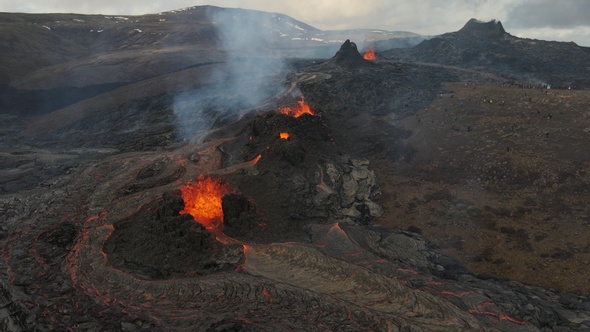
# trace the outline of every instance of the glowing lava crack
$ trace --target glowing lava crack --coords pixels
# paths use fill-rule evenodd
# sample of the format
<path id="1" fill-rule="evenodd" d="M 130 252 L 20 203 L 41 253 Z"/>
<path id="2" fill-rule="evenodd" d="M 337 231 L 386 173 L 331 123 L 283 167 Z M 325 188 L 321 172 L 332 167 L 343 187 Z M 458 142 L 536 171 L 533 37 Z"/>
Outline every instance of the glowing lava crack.
<path id="1" fill-rule="evenodd" d="M 369 48 L 363 55 L 363 58 L 366 60 L 374 60 L 376 59 L 376 55 L 375 52 L 373 48 Z"/>
<path id="2" fill-rule="evenodd" d="M 301 100 L 298 101 L 298 105 L 294 107 L 285 107 L 280 109 L 280 113 L 297 118 L 303 115 L 304 114 L 315 115 L 315 113 L 311 110 L 310 106 L 306 103 L 303 96 L 301 96 Z"/>
<path id="3" fill-rule="evenodd" d="M 219 180 L 216 180 L 200 176 L 196 182 L 190 182 L 180 188 L 181 194 L 185 204 L 184 208 L 180 213 L 182 214 L 187 213 L 193 216 L 195 220 L 203 225 L 208 230 L 222 230 L 223 223 L 222 199 L 223 195 L 231 192 L 228 186 Z"/>

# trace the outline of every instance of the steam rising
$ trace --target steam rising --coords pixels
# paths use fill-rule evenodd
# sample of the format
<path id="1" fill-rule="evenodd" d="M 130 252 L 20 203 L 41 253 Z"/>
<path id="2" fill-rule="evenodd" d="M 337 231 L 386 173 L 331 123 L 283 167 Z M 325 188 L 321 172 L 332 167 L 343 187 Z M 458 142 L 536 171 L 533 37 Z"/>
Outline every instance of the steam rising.
<path id="1" fill-rule="evenodd" d="M 257 108 L 267 100 L 281 93 L 284 89 L 282 82 L 289 68 L 280 50 L 276 48 L 279 37 L 276 27 L 276 18 L 272 15 L 262 12 L 211 7 L 208 11 L 209 18 L 217 28 L 218 47 L 225 52 L 225 61 L 216 66 L 209 79 L 213 83 L 200 89 L 182 93 L 175 96 L 173 105 L 179 131 L 183 138 L 192 143 L 199 142 L 207 131 L 219 126 L 236 120 L 240 113 Z"/>

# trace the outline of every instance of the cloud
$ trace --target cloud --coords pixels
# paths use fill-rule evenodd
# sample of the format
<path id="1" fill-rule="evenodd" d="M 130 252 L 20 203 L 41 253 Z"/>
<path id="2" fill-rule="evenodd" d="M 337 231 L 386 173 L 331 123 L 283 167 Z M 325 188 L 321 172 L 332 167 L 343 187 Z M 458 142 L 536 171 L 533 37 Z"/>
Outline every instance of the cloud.
<path id="1" fill-rule="evenodd" d="M 581 46 L 590 46 L 590 27 L 586 26 L 587 27 L 565 28 L 556 29 L 558 28 L 517 28 L 509 31 L 512 35 L 523 38 L 535 39 L 553 41 L 571 42 L 572 41 Z"/>
<path id="2" fill-rule="evenodd" d="M 226 50 L 238 57 L 213 66 L 210 80 L 215 82 L 204 88 L 179 94 L 174 97 L 173 108 L 179 133 L 189 142 L 198 142 L 204 138 L 204 134 L 216 124 L 234 120 L 245 110 L 255 108 L 283 92 L 285 88 L 281 83 L 290 70 L 287 60 L 282 57 L 282 53 L 269 48 L 274 38 L 273 33 L 266 33 L 259 28 L 263 26 L 272 26 L 274 20 L 268 15 L 254 11 L 237 14 L 233 11 L 207 11 L 210 20 L 216 22 L 215 26 L 220 40 Z M 227 91 L 232 91 L 229 97 Z"/>
<path id="3" fill-rule="evenodd" d="M 590 26 L 590 1 L 584 0 L 569 0 L 565 1 L 543 0 L 537 0 L 535 1 L 522 1 L 509 12 L 507 18 L 511 25 L 518 28 L 557 28 L 561 29 L 582 26 Z"/>
<path id="4" fill-rule="evenodd" d="M 5 12 L 43 13 L 69 13 L 92 14 L 118 14 L 122 15 L 131 14 L 139 14 L 151 12 L 157 12 L 162 5 L 159 1 L 148 2 L 136 0 L 120 1 L 111 0 L 95 1 L 50 0 L 32 0 L 28 1 L 12 0 L 0 0 L 0 11 Z M 175 1 L 178 2 L 185 2 L 183 1 Z"/>

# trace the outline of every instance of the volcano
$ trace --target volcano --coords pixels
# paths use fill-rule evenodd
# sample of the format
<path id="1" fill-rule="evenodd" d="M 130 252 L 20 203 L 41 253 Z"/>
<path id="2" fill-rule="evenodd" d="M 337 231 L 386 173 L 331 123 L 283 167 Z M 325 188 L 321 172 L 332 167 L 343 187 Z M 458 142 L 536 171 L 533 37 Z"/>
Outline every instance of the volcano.
<path id="1" fill-rule="evenodd" d="M 535 81 L 557 86 L 588 86 L 587 69 L 590 63 L 590 51 L 588 47 L 582 47 L 570 42 L 554 42 L 515 37 L 505 31 L 500 21 L 493 20 L 488 22 L 471 19 L 458 31 L 443 34 L 422 42 L 414 47 L 402 49 L 393 49 L 385 53 L 386 56 L 399 59 L 463 67 L 480 70 L 484 70 L 516 81 L 523 80 Z"/>
<path id="2" fill-rule="evenodd" d="M 333 63 L 345 67 L 352 67 L 350 68 L 366 66 L 371 64 L 359 52 L 357 45 L 353 42 L 347 39 L 341 46 L 339 51 L 332 57 L 328 63 Z"/>
<path id="3" fill-rule="evenodd" d="M 0 178 L 1 244 L 0 331 L 68 330 L 129 331 L 585 331 L 590 325 L 590 291 L 587 272 L 590 183 L 587 158 L 590 121 L 582 108 L 589 100 L 585 72 L 524 71 L 507 75 L 499 62 L 469 61 L 462 45 L 492 43 L 505 54 L 520 48 L 498 22 L 469 21 L 459 32 L 442 35 L 405 50 L 378 51 L 375 60 L 366 60 L 354 39 L 343 38 L 327 57 L 321 31 L 284 15 L 204 6 L 140 17 L 2 14 L 12 28 L 3 33 L 20 35 L 37 28 L 58 44 L 44 64 L 27 57 L 22 68 L 6 68 L 2 103 L 9 106 L 0 116 Z M 553 88 L 527 79 L 545 72 Z M 58 98 L 44 109 L 35 107 L 50 96 Z M 18 47 L 4 57 L 26 54 Z M 254 25 L 253 37 L 242 33 Z M 576 81 L 576 88 L 559 84 Z M 584 60 L 567 62 L 572 68 Z"/>

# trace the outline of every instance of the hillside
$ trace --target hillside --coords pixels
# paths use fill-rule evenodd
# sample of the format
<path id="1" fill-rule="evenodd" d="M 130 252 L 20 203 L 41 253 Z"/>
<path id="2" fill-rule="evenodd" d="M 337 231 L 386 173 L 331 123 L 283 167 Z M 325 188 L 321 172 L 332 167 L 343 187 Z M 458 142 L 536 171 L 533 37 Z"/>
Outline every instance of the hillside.
<path id="1" fill-rule="evenodd" d="M 48 80 L 55 86 L 82 86 L 107 83 L 111 81 L 135 81 L 159 74 L 148 71 L 149 67 L 157 67 L 159 71 L 169 72 L 214 59 L 220 59 L 219 50 L 239 52 L 240 56 L 257 55 L 288 57 L 305 57 L 330 56 L 344 40 L 351 37 L 368 43 L 378 40 L 417 38 L 416 34 L 405 32 L 392 32 L 381 30 L 363 30 L 323 31 L 283 14 L 206 6 L 196 6 L 179 10 L 139 16 L 119 16 L 64 14 L 36 14 L 0 13 L 0 35 L 2 42 L 0 56 L 0 84 L 9 84 L 18 88 L 47 88 Z M 73 68 L 77 74 L 66 79 L 50 78 L 66 71 L 71 74 Z M 223 44 L 227 33 L 232 34 L 233 44 Z M 80 81 L 79 76 L 83 76 L 85 81 Z"/>
<path id="2" fill-rule="evenodd" d="M 513 36 L 504 30 L 500 21 L 481 22 L 471 18 L 463 28 L 456 32 L 446 33 L 425 41 L 411 48 L 392 50 L 383 54 L 395 59 L 439 64 L 464 67 L 502 75 L 508 79 L 520 81 L 526 81 L 532 84 L 546 84 L 556 86 L 590 86 L 590 48 L 578 46 L 574 43 L 557 42 L 520 38 Z"/>

